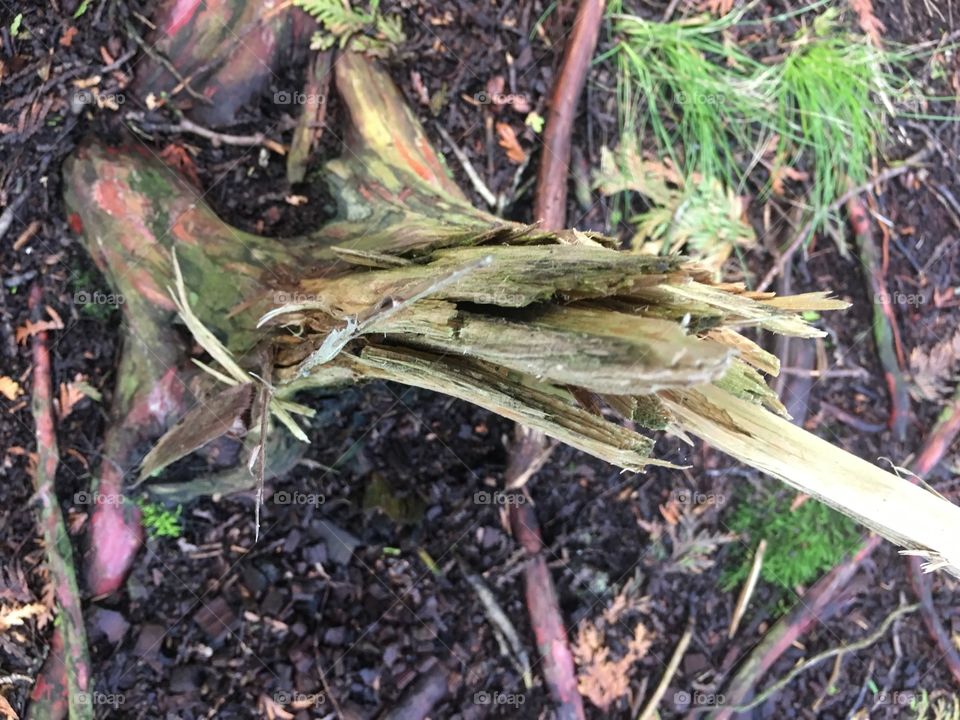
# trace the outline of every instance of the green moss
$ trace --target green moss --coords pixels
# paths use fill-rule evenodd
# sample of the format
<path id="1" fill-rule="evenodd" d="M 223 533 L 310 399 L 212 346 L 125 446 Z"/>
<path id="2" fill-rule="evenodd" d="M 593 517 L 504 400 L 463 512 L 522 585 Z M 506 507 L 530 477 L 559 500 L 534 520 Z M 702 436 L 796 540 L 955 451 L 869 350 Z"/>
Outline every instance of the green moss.
<path id="1" fill-rule="evenodd" d="M 747 579 L 752 561 L 752 551 L 762 538 L 768 540 L 760 577 L 765 582 L 783 591 L 792 593 L 795 587 L 809 585 L 861 544 L 861 533 L 855 523 L 827 506 L 811 498 L 795 510 L 790 510 L 791 496 L 760 498 L 741 498 L 726 518 L 729 529 L 740 535 L 743 541 L 734 551 L 731 568 L 726 570 L 721 579 L 721 587 L 728 592 L 740 586 Z"/>

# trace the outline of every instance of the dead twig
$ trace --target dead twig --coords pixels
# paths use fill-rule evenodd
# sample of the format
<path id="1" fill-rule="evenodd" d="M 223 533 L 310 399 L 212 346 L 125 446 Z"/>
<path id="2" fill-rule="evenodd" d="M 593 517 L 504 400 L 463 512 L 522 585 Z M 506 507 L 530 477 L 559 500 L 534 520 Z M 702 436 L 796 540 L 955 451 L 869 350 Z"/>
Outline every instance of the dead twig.
<path id="1" fill-rule="evenodd" d="M 681 661 L 693 637 L 694 619 L 691 615 L 686 629 L 677 644 L 661 679 L 644 708 L 638 716 L 637 720 L 649 720 L 655 716 L 658 706 L 677 671 Z"/>
<path id="2" fill-rule="evenodd" d="M 929 574 L 924 572 L 922 558 L 909 556 L 908 561 L 911 586 L 920 604 L 922 618 L 929 634 L 936 644 L 942 657 L 956 681 L 960 683 L 960 656 L 950 634 L 943 625 L 934 605 Z M 935 466 L 960 431 L 960 389 L 958 389 L 950 405 L 943 410 L 929 437 L 927 442 L 913 463 L 915 468 L 922 467 L 927 468 L 927 472 Z"/>
<path id="3" fill-rule="evenodd" d="M 526 552 L 527 556 L 524 572 L 526 602 L 543 665 L 543 673 L 551 695 L 557 705 L 557 717 L 561 720 L 584 720 L 585 716 L 582 698 L 579 691 L 576 670 L 556 592 L 546 560 L 540 528 L 531 503 L 510 503 L 508 511 L 509 522 L 515 538 Z M 505 475 L 505 486 L 512 487 L 515 479 L 527 473 L 528 458 L 542 456 L 545 440 L 542 432 L 528 429 L 518 425 L 515 430 L 517 441 L 511 448 L 511 457 Z"/>
<path id="4" fill-rule="evenodd" d="M 218 132 L 199 125 L 186 118 L 182 118 L 178 124 L 151 124 L 145 127 L 154 132 L 179 133 L 190 133 L 208 139 L 215 145 L 226 145 L 246 147 L 263 146 L 279 155 L 286 155 L 286 150 L 283 145 L 259 132 L 248 135 L 236 135 Z"/>
<path id="5" fill-rule="evenodd" d="M 766 539 L 761 539 L 755 552 L 751 568 L 747 579 L 739 595 L 732 617 L 728 632 L 728 638 L 732 639 L 735 635 L 753 593 L 762 568 L 767 543 Z"/>
<path id="6" fill-rule="evenodd" d="M 460 164 L 475 190 L 491 208 L 497 206 L 497 198 L 479 175 L 467 156 L 455 142 L 446 129 L 441 124 L 436 124 L 436 128 L 441 136 L 448 145 Z"/>

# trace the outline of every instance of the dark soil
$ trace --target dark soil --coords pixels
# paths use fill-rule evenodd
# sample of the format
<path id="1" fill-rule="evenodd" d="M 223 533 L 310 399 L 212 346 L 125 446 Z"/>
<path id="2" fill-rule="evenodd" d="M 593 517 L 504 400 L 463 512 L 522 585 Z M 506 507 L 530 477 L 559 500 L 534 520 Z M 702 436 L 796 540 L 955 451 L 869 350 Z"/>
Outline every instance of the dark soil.
<path id="1" fill-rule="evenodd" d="M 99 717 L 267 717 L 272 701 L 300 706 L 297 717 L 373 718 L 385 713 L 431 672 L 447 675 L 450 691 L 432 717 L 552 717 L 551 706 L 536 666 L 530 689 L 504 654 L 466 573 L 481 574 L 533 657 L 537 656 L 523 598 L 521 559 L 498 506 L 485 501 L 502 481 L 510 423 L 468 404 L 399 386 L 371 385 L 317 399 L 308 457 L 285 480 L 271 483 L 255 543 L 252 495 L 200 500 L 183 507 L 183 536 L 149 540 L 125 589 L 114 598 L 85 605 L 98 690 L 116 701 L 96 706 Z M 43 552 L 30 507 L 33 424 L 29 404 L 31 362 L 13 334 L 27 320 L 27 290 L 37 283 L 66 326 L 52 335 L 56 385 L 83 376 L 104 395 L 101 403 L 83 399 L 58 426 L 61 459 L 57 491 L 81 554 L 86 509 L 75 499 L 97 467 L 114 384 L 121 314 L 112 307 L 84 305 L 81 294 L 110 291 L 71 229 L 61 201 L 60 164 L 84 135 L 123 138 L 123 114 L 142 100 L 125 97 L 117 112 L 76 102 L 76 81 L 101 74 L 100 93 L 121 96 L 142 55 L 124 28 L 152 11 L 151 3 L 95 1 L 77 19 L 78 1 L 24 7 L 21 33 L 11 38 L 12 10 L 0 8 L 0 207 L 12 213 L 8 228 L 0 221 L 0 369 L 26 389 L 0 412 L 0 609 L 38 601 L 44 594 Z M 662 439 L 657 453 L 690 469 L 630 474 L 562 447 L 530 484 L 571 637 L 619 600 L 627 608 L 605 628 L 604 644 L 619 658 L 639 621 L 653 638 L 649 653 L 629 671 L 630 696 L 602 710 L 587 702 L 590 717 L 633 718 L 656 684 L 690 617 L 694 623 L 693 641 L 661 704 L 661 717 L 681 717 L 716 702 L 732 672 L 773 621 L 773 590 L 761 585 L 735 640 L 726 637 L 736 596 L 718 587 L 733 550 L 719 545 L 732 501 L 783 489 L 710 450 Z M 392 73 L 460 183 L 479 207 L 484 203 L 436 127 L 445 129 L 513 219 L 529 220 L 540 140 L 523 122 L 531 110 L 544 116 L 573 4 L 501 2 L 398 2 L 408 40 L 391 64 Z M 936 149 L 931 167 L 892 182 L 877 195 L 877 213 L 891 222 L 888 290 L 921 299 L 896 306 L 904 349 L 927 351 L 959 327 L 960 226 L 930 187 L 939 184 L 956 194 L 958 131 L 952 123 L 903 124 L 888 155 L 902 158 L 933 136 Z M 825 358 L 831 371 L 812 385 L 806 426 L 863 458 L 904 465 L 939 412 L 935 402 L 916 403 L 907 443 L 898 447 L 885 428 L 889 404 L 872 340 L 860 264 L 822 236 L 792 270 L 793 291 L 830 289 L 855 303 L 849 312 L 823 317 Z M 956 691 L 918 617 L 907 616 L 877 645 L 807 672 L 753 713 L 754 717 L 908 717 L 906 702 L 923 690 L 934 695 Z M 334 211 L 318 183 L 287 187 L 283 159 L 254 148 L 217 147 L 195 136 L 156 137 L 155 152 L 172 143 L 188 150 L 207 199 L 232 224 L 267 235 L 291 236 L 313 228 Z M 770 671 L 766 683 L 785 674 L 799 660 L 872 631 L 909 592 L 904 561 L 886 545 L 847 590 L 836 618 L 820 625 Z M 585 168 L 598 165 L 601 146 L 617 141 L 615 77 L 609 64 L 598 64 L 591 74 L 574 142 Z M 938 39 L 957 28 L 951 5 L 942 20 L 919 3 L 876 1 L 888 38 L 910 43 Z M 0 674 L 35 676 L 48 650 L 50 628 L 28 623 L 0 634 Z M 272 138 L 289 143 L 291 126 L 267 97 L 228 132 L 268 131 Z M 569 225 L 615 233 L 606 202 L 594 192 L 583 206 L 570 195 Z M 949 631 L 960 623 L 951 601 L 958 584 L 941 573 L 934 577 L 935 599 Z M 528 165 L 512 164 L 498 145 L 496 123 L 509 123 L 529 157 Z M 338 152 L 340 113 L 334 101 L 315 167 Z M 693 489 L 711 501 L 685 509 L 692 526 L 676 527 L 668 519 Z M 3 681 L 0 691 L 22 713 L 31 683 Z M 277 77 L 272 93 L 298 89 L 303 72 Z M 929 479 L 954 501 L 957 488 L 944 475 Z M 758 251 L 748 265 L 762 275 L 770 259 Z M 659 17 L 667 3 L 649 2 L 641 12 Z M 849 412 L 859 424 L 839 420 L 824 404 Z M 293 208 L 287 197 L 307 194 L 307 208 Z M 958 83 L 955 58 L 941 83 Z"/>

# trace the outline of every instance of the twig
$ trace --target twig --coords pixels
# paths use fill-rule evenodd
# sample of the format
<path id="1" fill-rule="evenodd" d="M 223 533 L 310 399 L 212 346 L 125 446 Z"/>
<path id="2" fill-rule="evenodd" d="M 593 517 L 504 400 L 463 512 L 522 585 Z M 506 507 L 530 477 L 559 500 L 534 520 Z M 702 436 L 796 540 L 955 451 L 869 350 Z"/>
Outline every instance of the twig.
<path id="1" fill-rule="evenodd" d="M 677 644 L 661 679 L 644 708 L 638 716 L 636 720 L 649 720 L 655 715 L 658 706 L 677 671 L 680 663 L 692 639 L 694 627 L 694 619 L 691 615 L 686 629 Z"/>
<path id="2" fill-rule="evenodd" d="M 75 573 L 72 549 L 56 496 L 55 481 L 59 458 L 54 421 L 52 372 L 47 331 L 33 335 L 32 350 L 34 369 L 32 408 L 36 426 L 37 456 L 34 478 L 35 493 L 39 506 L 39 517 L 51 579 L 53 583 L 58 607 L 58 624 L 55 631 L 59 637 L 45 663 L 33 694 L 34 702 L 33 717 L 46 717 L 55 704 L 63 700 L 62 693 L 66 693 L 66 704 L 71 720 L 93 718 L 92 704 L 85 702 L 91 681 L 90 664 L 80 596 Z M 32 288 L 29 300 L 31 310 L 35 315 L 41 306 L 42 291 L 39 284 Z M 62 642 L 62 653 L 56 651 Z"/>
<path id="3" fill-rule="evenodd" d="M 557 595 L 543 551 L 544 547 L 538 522 L 532 505 L 528 503 L 510 503 L 508 511 L 509 521 L 515 538 L 528 555 L 524 570 L 526 604 L 543 664 L 543 673 L 550 693 L 557 706 L 557 717 L 561 720 L 584 720 L 585 716 L 582 698 L 579 692 L 576 671 Z M 510 448 L 510 461 L 505 473 L 505 486 L 511 487 L 515 479 L 527 472 L 527 458 L 540 456 L 546 439 L 542 432 L 526 429 L 519 425 L 514 429 L 518 441 Z"/>
<path id="4" fill-rule="evenodd" d="M 497 206 L 497 198 L 484 182 L 475 169 L 466 154 L 461 150 L 447 131 L 442 125 L 438 124 L 436 126 L 439 133 L 446 143 L 450 146 L 451 150 L 459 162 L 475 190 L 491 208 Z"/>
<path id="5" fill-rule="evenodd" d="M 286 150 L 283 145 L 269 138 L 264 134 L 259 132 L 248 135 L 236 135 L 217 132 L 201 126 L 186 118 L 182 118 L 178 124 L 148 124 L 149 130 L 157 132 L 182 133 L 191 133 L 209 140 L 215 145 L 219 144 L 246 147 L 255 146 L 263 146 L 280 155 L 286 155 Z"/>
<path id="6" fill-rule="evenodd" d="M 868 181 L 848 191 L 835 200 L 827 209 L 826 214 L 834 212 L 845 205 L 848 201 L 882 183 L 901 175 L 920 164 L 932 151 L 929 145 L 896 165 L 887 168 Z M 815 214 L 802 228 L 784 251 L 780 255 L 773 266 L 758 285 L 756 291 L 761 292 L 770 287 L 776 276 L 780 274 L 796 252 L 806 241 L 812 233 L 821 216 Z"/>
<path id="7" fill-rule="evenodd" d="M 910 399 L 909 390 L 896 351 L 899 344 L 896 320 L 890 296 L 886 290 L 880 254 L 875 242 L 865 206 L 856 196 L 847 201 L 847 210 L 852 230 L 855 236 L 855 247 L 863 265 L 868 300 L 872 303 L 872 325 L 877 352 L 887 383 L 891 406 L 888 423 L 897 442 L 904 442 L 910 415 Z"/>
<path id="8" fill-rule="evenodd" d="M 557 229 L 565 226 L 567 189 L 571 151 L 570 147 L 572 128 L 576 115 L 577 101 L 584 87 L 586 76 L 597 41 L 604 8 L 604 0 L 581 0 L 567 44 L 557 82 L 554 87 L 543 138 L 544 145 L 535 198 L 534 218 L 541 221 L 547 229 Z"/>
<path id="9" fill-rule="evenodd" d="M 733 639 L 754 591 L 762 566 L 767 543 L 766 539 L 761 539 L 755 552 L 751 568 L 747 579 L 739 595 L 735 609 L 733 613 L 728 632 L 728 638 Z"/>
<path id="10" fill-rule="evenodd" d="M 528 655 L 525 651 L 515 628 L 494 597 L 492 592 L 480 577 L 468 572 L 465 568 L 461 568 L 464 576 L 476 593 L 490 622 L 503 638 L 508 648 L 501 641 L 501 649 L 509 658 L 523 679 L 524 685 L 528 690 L 532 685 L 532 674 Z"/>
<path id="11" fill-rule="evenodd" d="M 743 712 L 753 709 L 767 700 L 778 691 L 787 686 L 795 677 L 824 660 L 837 656 L 843 655 L 863 649 L 873 644 L 883 637 L 892 623 L 899 617 L 905 614 L 914 612 L 920 605 L 914 604 L 898 607 L 887 616 L 876 631 L 867 637 L 849 644 L 827 650 L 811 658 L 794 668 L 783 677 L 759 694 L 751 701 L 741 705 L 724 707 L 734 712 Z"/>

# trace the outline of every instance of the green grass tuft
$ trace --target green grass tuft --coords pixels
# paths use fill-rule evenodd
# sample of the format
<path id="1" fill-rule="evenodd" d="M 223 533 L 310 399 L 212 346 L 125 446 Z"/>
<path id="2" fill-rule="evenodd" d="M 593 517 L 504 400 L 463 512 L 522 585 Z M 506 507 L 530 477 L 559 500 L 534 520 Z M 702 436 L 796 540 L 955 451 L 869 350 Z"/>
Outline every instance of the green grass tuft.
<path id="1" fill-rule="evenodd" d="M 785 167 L 805 170 L 809 176 L 808 203 L 818 229 L 828 220 L 828 206 L 852 184 L 864 182 L 884 141 L 887 117 L 907 96 L 907 78 L 897 86 L 893 78 L 903 76 L 911 51 L 875 48 L 865 37 L 844 31 L 837 10 L 830 8 L 815 16 L 811 11 L 824 3 L 804 8 L 800 16 L 804 23 L 775 59 L 757 60 L 767 48 L 755 49 L 734 39 L 733 28 L 755 25 L 743 19 L 744 9 L 718 19 L 706 15 L 662 24 L 620 13 L 621 1 L 611 4 L 615 46 L 605 55 L 616 58 L 622 129 L 653 145 L 658 156 L 671 158 L 687 177 L 700 174 L 741 192 L 754 169 L 766 163 L 770 174 L 763 193 L 771 191 L 773 174 Z"/>

